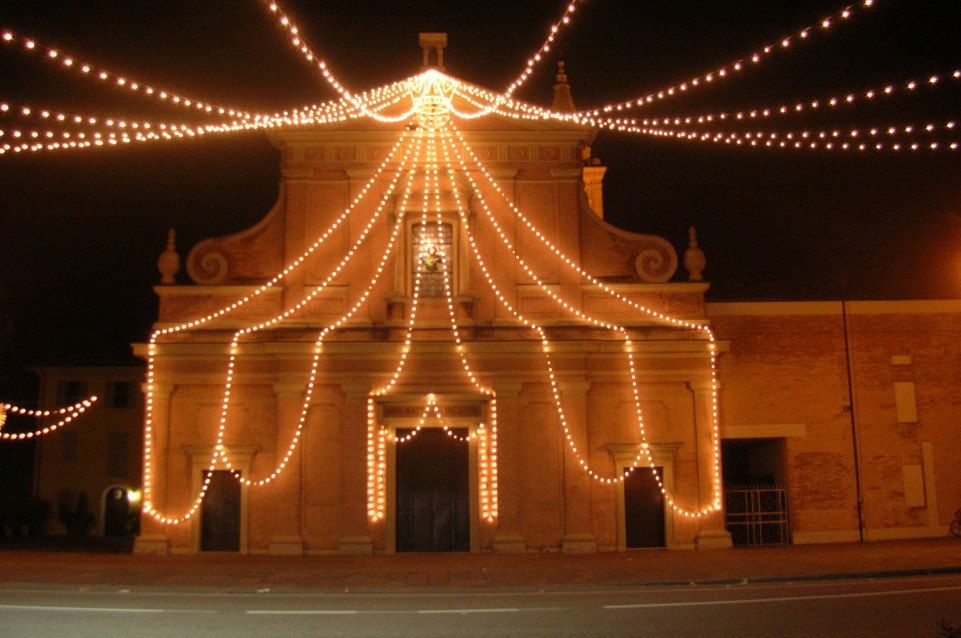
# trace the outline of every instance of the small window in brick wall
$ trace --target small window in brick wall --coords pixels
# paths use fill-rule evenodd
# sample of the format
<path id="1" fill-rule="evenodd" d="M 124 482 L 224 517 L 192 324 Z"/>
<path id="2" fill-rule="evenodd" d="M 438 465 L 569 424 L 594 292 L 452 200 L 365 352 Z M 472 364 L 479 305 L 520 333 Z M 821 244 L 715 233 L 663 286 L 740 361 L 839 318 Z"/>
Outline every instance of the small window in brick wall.
<path id="1" fill-rule="evenodd" d="M 109 389 L 110 393 L 109 400 L 110 407 L 114 409 L 128 409 L 133 407 L 133 384 L 128 381 L 115 381 L 110 384 Z"/>
<path id="2" fill-rule="evenodd" d="M 74 380 L 64 380 L 57 383 L 57 407 L 62 407 L 75 404 L 81 401 L 87 397 L 87 386 L 84 381 Z"/>

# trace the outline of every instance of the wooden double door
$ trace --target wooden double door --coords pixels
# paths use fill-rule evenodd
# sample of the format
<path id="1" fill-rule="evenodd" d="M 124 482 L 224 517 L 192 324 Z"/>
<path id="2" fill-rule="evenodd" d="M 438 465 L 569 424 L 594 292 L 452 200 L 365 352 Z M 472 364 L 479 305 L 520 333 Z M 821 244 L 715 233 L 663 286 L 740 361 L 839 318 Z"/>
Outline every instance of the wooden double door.
<path id="1" fill-rule="evenodd" d="M 445 430 L 438 428 L 424 428 L 408 440 L 397 444 L 395 452 L 396 520 L 396 552 L 465 552 L 470 550 L 470 534 L 469 443 L 465 440 L 468 434 L 466 429 Z M 397 436 L 401 438 L 411 434 L 412 430 L 397 430 Z"/>

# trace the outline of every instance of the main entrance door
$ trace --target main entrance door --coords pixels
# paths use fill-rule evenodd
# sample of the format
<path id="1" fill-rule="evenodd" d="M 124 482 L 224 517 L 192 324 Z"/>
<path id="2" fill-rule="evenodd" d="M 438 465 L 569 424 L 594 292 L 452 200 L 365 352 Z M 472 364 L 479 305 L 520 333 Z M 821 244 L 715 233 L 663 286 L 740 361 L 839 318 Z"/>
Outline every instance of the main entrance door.
<path id="1" fill-rule="evenodd" d="M 626 544 L 627 548 L 665 547 L 665 524 L 664 497 L 650 469 L 646 467 L 638 467 L 624 481 Z M 662 468 L 656 468 L 658 475 L 662 476 Z"/>
<path id="2" fill-rule="evenodd" d="M 469 434 L 466 429 L 450 430 L 456 439 L 440 428 L 424 428 L 408 440 L 397 444 L 395 453 L 396 503 L 396 548 L 398 552 L 442 552 L 469 551 L 470 508 L 469 497 L 469 444 L 463 440 Z M 397 430 L 396 434 L 401 439 L 410 434 L 412 430 Z"/>
<path id="3" fill-rule="evenodd" d="M 204 478 L 210 475 L 210 483 L 202 504 L 201 517 L 201 551 L 236 552 L 240 550 L 241 498 L 241 485 L 231 472 L 226 470 L 204 471 Z"/>

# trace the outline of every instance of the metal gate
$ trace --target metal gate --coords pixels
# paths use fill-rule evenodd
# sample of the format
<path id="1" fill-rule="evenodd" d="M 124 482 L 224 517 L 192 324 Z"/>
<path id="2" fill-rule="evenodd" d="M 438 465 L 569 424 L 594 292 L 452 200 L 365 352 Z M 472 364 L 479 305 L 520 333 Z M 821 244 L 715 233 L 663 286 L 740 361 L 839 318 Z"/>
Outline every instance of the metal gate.
<path id="1" fill-rule="evenodd" d="M 786 489 L 778 487 L 725 488 L 725 524 L 735 546 L 786 544 L 790 543 L 788 508 Z"/>

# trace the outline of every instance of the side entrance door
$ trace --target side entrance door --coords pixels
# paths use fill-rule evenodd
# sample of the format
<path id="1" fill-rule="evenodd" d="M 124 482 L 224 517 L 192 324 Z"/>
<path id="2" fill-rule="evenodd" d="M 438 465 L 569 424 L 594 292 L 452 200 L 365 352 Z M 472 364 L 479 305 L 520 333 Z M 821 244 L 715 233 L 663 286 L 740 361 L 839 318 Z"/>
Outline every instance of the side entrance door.
<path id="1" fill-rule="evenodd" d="M 665 547 L 665 524 L 664 497 L 649 467 L 638 467 L 624 480 L 626 543 L 627 549 L 638 548 Z M 662 468 L 655 468 L 659 478 L 662 476 Z"/>
<path id="2" fill-rule="evenodd" d="M 226 470 L 204 471 L 204 478 L 210 477 L 210 484 L 202 505 L 201 514 L 201 551 L 238 552 L 240 548 L 241 500 L 241 485 L 231 472 Z"/>

